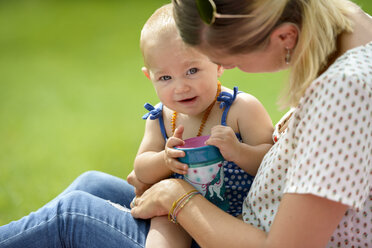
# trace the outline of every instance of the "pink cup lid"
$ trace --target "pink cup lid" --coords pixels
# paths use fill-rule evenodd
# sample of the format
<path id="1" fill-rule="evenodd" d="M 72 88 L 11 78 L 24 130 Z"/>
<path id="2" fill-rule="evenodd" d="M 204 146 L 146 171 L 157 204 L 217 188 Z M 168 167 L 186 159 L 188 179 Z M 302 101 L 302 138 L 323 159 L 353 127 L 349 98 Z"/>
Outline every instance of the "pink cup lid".
<path id="1" fill-rule="evenodd" d="M 183 148 L 181 149 L 188 148 L 196 148 L 206 146 L 205 143 L 208 139 L 211 136 L 198 136 L 196 137 L 195 137 L 184 140 L 185 144 L 182 146 L 177 146 L 177 148 Z"/>

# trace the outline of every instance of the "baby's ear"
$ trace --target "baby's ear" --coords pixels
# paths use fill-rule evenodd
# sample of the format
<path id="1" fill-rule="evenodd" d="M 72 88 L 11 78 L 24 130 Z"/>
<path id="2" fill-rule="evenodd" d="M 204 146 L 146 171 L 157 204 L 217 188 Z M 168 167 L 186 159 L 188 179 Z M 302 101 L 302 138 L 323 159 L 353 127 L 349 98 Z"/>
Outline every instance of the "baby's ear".
<path id="1" fill-rule="evenodd" d="M 141 69 L 145 76 L 150 80 L 151 80 L 150 76 L 149 71 L 146 67 L 142 67 Z"/>
<path id="2" fill-rule="evenodd" d="M 224 69 L 222 65 L 217 65 L 217 76 L 220 77 L 221 77 L 224 71 Z"/>

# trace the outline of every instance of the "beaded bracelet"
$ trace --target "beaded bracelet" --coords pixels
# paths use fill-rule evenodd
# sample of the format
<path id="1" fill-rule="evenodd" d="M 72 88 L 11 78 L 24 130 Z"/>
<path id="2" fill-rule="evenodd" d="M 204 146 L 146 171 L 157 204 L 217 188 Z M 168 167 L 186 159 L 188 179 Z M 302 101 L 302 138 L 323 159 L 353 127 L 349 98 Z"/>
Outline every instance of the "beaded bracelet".
<path id="1" fill-rule="evenodd" d="M 186 193 L 180 197 L 180 198 L 173 202 L 172 207 L 169 212 L 168 215 L 168 220 L 172 221 L 171 215 L 172 216 L 174 210 L 179 202 L 190 194 L 197 191 L 197 189 L 196 191 L 195 189 L 191 191 Z"/>
<path id="2" fill-rule="evenodd" d="M 168 215 L 168 219 L 172 222 L 176 224 L 178 224 L 176 219 L 178 214 L 180 211 L 186 204 L 191 198 L 197 194 L 200 194 L 200 192 L 194 189 L 194 190 L 191 191 L 185 194 L 175 201 L 173 203 L 172 207 L 169 212 Z"/>
<path id="3" fill-rule="evenodd" d="M 193 192 L 190 196 L 180 203 L 175 209 L 172 216 L 174 221 L 174 223 L 178 224 L 177 223 L 177 217 L 179 213 L 182 209 L 192 197 L 198 194 L 200 194 L 200 192 Z"/>

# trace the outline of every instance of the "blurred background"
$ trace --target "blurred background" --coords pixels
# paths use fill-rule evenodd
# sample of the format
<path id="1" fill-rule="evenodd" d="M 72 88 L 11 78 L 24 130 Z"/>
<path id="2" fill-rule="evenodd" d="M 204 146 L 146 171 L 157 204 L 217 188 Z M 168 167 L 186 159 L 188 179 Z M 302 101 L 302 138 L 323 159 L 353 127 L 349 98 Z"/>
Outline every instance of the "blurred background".
<path id="1" fill-rule="evenodd" d="M 139 1 L 115 0 L 0 0 L 0 225 L 19 218 L 38 208 L 53 198 L 65 188 L 80 174 L 88 170 L 99 170 L 123 178 L 131 171 L 134 158 L 142 137 L 145 123 L 140 117 L 146 112 L 142 105 L 147 101 L 155 105 L 158 101 L 151 84 L 140 70 L 143 65 L 138 43 L 140 31 L 147 18 L 160 6 L 169 2 L 168 0 L 143 0 Z M 277 103 L 279 92 L 287 73 L 248 75 L 234 69 L 225 72 L 221 80 L 224 85 L 231 87 L 238 85 L 240 89 L 256 96 L 267 109 L 275 124 L 286 110 L 279 111 Z M 368 13 L 372 13 L 372 0 L 355 0 Z"/>

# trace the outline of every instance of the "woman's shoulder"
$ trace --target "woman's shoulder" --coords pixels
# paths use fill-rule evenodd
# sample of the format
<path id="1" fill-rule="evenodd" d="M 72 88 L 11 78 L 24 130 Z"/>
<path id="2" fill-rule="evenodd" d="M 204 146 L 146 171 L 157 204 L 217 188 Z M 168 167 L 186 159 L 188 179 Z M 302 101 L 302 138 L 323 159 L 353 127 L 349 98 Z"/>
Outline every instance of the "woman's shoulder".
<path id="1" fill-rule="evenodd" d="M 318 103 L 322 100 L 328 101 L 333 99 L 331 98 L 337 98 L 341 101 L 343 99 L 354 98 L 359 95 L 359 96 L 364 95 L 365 96 L 358 99 L 360 100 L 366 97 L 371 99 L 372 89 L 372 42 L 366 45 L 354 48 L 348 51 L 338 59 L 321 75 L 312 83 L 306 91 L 304 97 L 300 100 L 301 104 L 313 104 L 314 101 Z"/>
<path id="2" fill-rule="evenodd" d="M 353 123 L 353 127 L 358 127 L 364 130 L 369 124 L 368 124 L 372 117 L 372 112 L 368 111 L 372 106 L 372 60 L 360 59 L 360 55 L 370 56 L 372 53 L 372 42 L 366 46 L 356 48 L 349 51 L 341 57 L 324 73 L 309 86 L 294 113 L 293 123 L 295 126 L 294 131 L 301 133 L 307 126 L 312 133 L 314 126 L 328 133 L 334 130 L 338 132 L 341 130 L 344 132 L 351 129 L 350 123 Z"/>
<path id="3" fill-rule="evenodd" d="M 370 42 L 365 45 L 359 46 L 354 48 L 347 51 L 341 56 L 330 66 L 328 70 L 323 73 L 319 78 L 327 78 L 336 77 L 342 75 L 342 77 L 349 77 L 356 78 L 362 80 L 369 79 L 370 82 L 372 78 L 372 42 Z"/>

